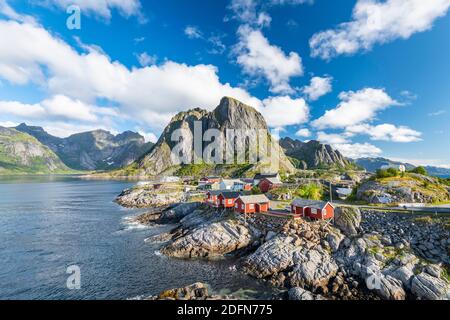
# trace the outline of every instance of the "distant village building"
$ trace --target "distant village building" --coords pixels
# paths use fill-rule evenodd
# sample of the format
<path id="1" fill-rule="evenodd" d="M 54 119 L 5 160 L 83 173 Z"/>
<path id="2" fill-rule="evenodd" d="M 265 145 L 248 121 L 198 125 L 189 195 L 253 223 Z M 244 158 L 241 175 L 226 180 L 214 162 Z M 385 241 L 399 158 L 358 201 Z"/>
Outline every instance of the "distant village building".
<path id="1" fill-rule="evenodd" d="M 217 198 L 219 203 L 219 207 L 224 208 L 234 208 L 236 200 L 239 198 L 240 194 L 239 192 L 229 191 L 224 191 L 220 193 Z"/>
<path id="2" fill-rule="evenodd" d="M 234 190 L 234 188 L 235 184 L 240 182 L 240 180 L 238 179 L 222 179 L 220 183 L 219 182 L 220 188 L 220 189 L 225 190 Z"/>
<path id="3" fill-rule="evenodd" d="M 236 182 L 235 181 L 233 188 L 234 191 L 251 191 L 252 189 L 252 182 L 247 182 L 243 180 L 241 180 Z"/>
<path id="4" fill-rule="evenodd" d="M 221 180 L 221 178 L 216 176 L 211 176 L 207 177 L 204 177 L 199 180 L 199 185 L 204 185 L 208 184 L 219 183 Z"/>
<path id="5" fill-rule="evenodd" d="M 294 214 L 299 215 L 303 217 L 308 217 L 312 219 L 321 220 L 325 220 L 334 218 L 334 206 L 329 202 L 311 200 L 301 199 L 297 199 L 292 202 L 291 207 L 291 212 Z"/>
<path id="6" fill-rule="evenodd" d="M 198 189 L 203 190 L 221 190 L 219 182 L 210 182 L 212 183 L 199 184 Z"/>
<path id="7" fill-rule="evenodd" d="M 252 195 L 250 196 L 240 196 L 235 202 L 235 211 L 243 214 L 256 213 L 264 213 L 269 211 L 270 203 L 269 199 L 264 195 Z"/>
<path id="8" fill-rule="evenodd" d="M 265 178 L 275 178 L 281 181 L 281 177 L 279 173 L 259 173 L 261 174 L 256 174 L 253 180 L 253 182 L 254 186 L 258 186 L 261 180 Z"/>
<path id="9" fill-rule="evenodd" d="M 219 207 L 219 201 L 218 197 L 222 192 L 222 190 L 211 190 L 207 192 L 206 195 L 205 203 L 209 204 L 211 206 L 215 207 Z"/>
<path id="10" fill-rule="evenodd" d="M 274 177 L 272 178 L 264 178 L 259 182 L 258 186 L 261 191 L 261 192 L 266 193 L 270 191 L 271 190 L 278 188 L 282 186 L 282 182 L 278 178 Z"/>

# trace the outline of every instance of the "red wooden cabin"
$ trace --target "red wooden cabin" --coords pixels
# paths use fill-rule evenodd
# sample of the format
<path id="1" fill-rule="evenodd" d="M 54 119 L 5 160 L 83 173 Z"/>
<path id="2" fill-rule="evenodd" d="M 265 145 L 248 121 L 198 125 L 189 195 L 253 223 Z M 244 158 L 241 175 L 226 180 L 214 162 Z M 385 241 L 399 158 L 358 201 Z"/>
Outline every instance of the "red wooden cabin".
<path id="1" fill-rule="evenodd" d="M 206 203 L 210 205 L 215 207 L 219 207 L 219 201 L 218 196 L 223 192 L 219 190 L 211 190 L 206 193 L 206 197 L 205 202 Z"/>
<path id="2" fill-rule="evenodd" d="M 200 183 L 207 184 L 219 183 L 221 179 L 222 178 L 214 176 L 210 176 L 208 177 L 204 177 L 200 179 Z"/>
<path id="3" fill-rule="evenodd" d="M 217 197 L 219 202 L 219 206 L 223 208 L 234 208 L 236 200 L 239 198 L 240 194 L 239 192 L 235 192 L 225 191 L 221 193 L 220 193 L 218 197 Z"/>
<path id="4" fill-rule="evenodd" d="M 253 195 L 251 196 L 240 196 L 235 202 L 235 211 L 243 214 L 269 212 L 270 203 L 269 199 L 264 195 Z"/>
<path id="5" fill-rule="evenodd" d="M 291 212 L 297 215 L 304 217 L 308 217 L 312 219 L 321 220 L 326 220 L 334 218 L 334 206 L 329 202 L 318 201 L 302 199 L 297 199 L 292 202 L 291 207 Z"/>
<path id="6" fill-rule="evenodd" d="M 261 191 L 261 192 L 266 193 L 273 189 L 277 188 L 281 186 L 282 186 L 282 182 L 279 179 L 275 178 L 264 178 L 259 182 L 258 186 Z"/>

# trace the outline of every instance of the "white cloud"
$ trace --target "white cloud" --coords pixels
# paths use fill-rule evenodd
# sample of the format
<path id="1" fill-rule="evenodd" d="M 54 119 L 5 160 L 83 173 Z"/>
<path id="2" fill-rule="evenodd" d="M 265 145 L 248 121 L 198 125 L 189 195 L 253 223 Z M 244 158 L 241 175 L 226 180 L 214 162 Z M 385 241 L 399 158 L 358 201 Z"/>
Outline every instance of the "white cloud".
<path id="1" fill-rule="evenodd" d="M 271 21 L 271 17 L 265 12 L 261 8 L 261 4 L 259 0 L 232 0 L 228 8 L 233 12 L 233 18 L 243 23 L 257 27 L 262 27 L 270 25 Z"/>
<path id="2" fill-rule="evenodd" d="M 269 7 L 280 5 L 298 5 L 307 3 L 312 4 L 314 0 L 232 0 L 228 8 L 233 12 L 233 18 L 243 23 L 250 25 L 254 27 L 265 27 L 270 25 L 272 19 L 271 18 L 266 11 Z"/>
<path id="3" fill-rule="evenodd" d="M 184 30 L 185 35 L 190 39 L 196 39 L 203 38 L 203 36 L 201 32 L 198 28 L 199 27 L 193 26 L 187 26 Z"/>
<path id="4" fill-rule="evenodd" d="M 307 97 L 309 100 L 313 101 L 317 100 L 321 97 L 331 92 L 332 90 L 332 84 L 333 78 L 328 76 L 324 77 L 313 77 L 311 80 L 310 85 L 306 86 L 303 88 L 303 92 Z"/>
<path id="5" fill-rule="evenodd" d="M 218 34 L 212 33 L 209 35 L 205 35 L 200 31 L 198 27 L 194 26 L 187 26 L 184 31 L 185 35 L 190 39 L 200 39 L 208 43 L 212 47 L 206 51 L 210 54 L 222 54 L 226 49 L 226 47 L 222 40 L 227 35 L 223 34 Z"/>
<path id="6" fill-rule="evenodd" d="M 442 115 L 446 113 L 447 111 L 443 109 L 439 110 L 438 111 L 429 113 L 428 116 L 433 117 Z"/>
<path id="7" fill-rule="evenodd" d="M 234 50 L 237 57 L 237 62 L 243 69 L 244 73 L 254 77 L 262 77 L 268 80 L 270 84 L 270 91 L 274 93 L 291 93 L 294 91 L 289 84 L 290 78 L 303 75 L 303 67 L 301 58 L 296 52 L 291 52 L 287 55 L 278 47 L 270 44 L 267 38 L 263 35 L 261 31 L 253 29 L 245 25 L 240 27 L 238 31 L 239 41 Z"/>
<path id="8" fill-rule="evenodd" d="M 151 132 L 147 132 L 140 128 L 136 128 L 137 132 L 142 136 L 143 136 L 146 142 L 150 142 L 155 143 L 158 141 L 158 137 L 153 133 Z"/>
<path id="9" fill-rule="evenodd" d="M 142 8 L 140 0 L 37 0 L 38 3 L 44 6 L 50 6 L 57 7 L 65 11 L 70 5 L 76 5 L 80 7 L 82 14 L 94 15 L 107 20 L 111 19 L 113 10 L 117 10 L 121 15 L 127 18 L 134 16 L 138 17 L 142 23 L 146 21 L 142 12 Z"/>
<path id="10" fill-rule="evenodd" d="M 35 19 L 35 18 L 32 17 L 27 15 L 23 15 L 16 12 L 7 2 L 7 0 L 0 0 L 0 15 L 2 15 L 10 19 L 22 22 L 27 22 L 32 24 L 36 24 L 37 23 Z"/>
<path id="11" fill-rule="evenodd" d="M 385 1 L 371 0 L 358 0 L 353 10 L 353 20 L 349 22 L 341 24 L 335 28 L 314 34 L 310 41 L 310 45 L 313 57 L 320 57 L 324 59 L 329 59 L 336 56 L 344 54 L 350 55 L 362 50 L 370 50 L 376 44 L 381 44 L 390 42 L 396 39 L 407 39 L 415 33 L 425 31 L 431 29 L 435 20 L 445 15 L 450 5 L 450 0 L 389 0 Z"/>
<path id="12" fill-rule="evenodd" d="M 145 67 L 156 64 L 158 57 L 155 55 L 150 55 L 146 52 L 144 52 L 135 56 L 137 57 L 139 64 L 143 67 Z"/>
<path id="13" fill-rule="evenodd" d="M 244 89 L 233 87 L 227 83 L 221 83 L 216 66 L 202 64 L 193 66 L 167 61 L 160 65 L 129 69 L 118 61 L 113 61 L 101 51 L 91 46 L 89 52 L 79 53 L 62 40 L 54 36 L 42 27 L 18 22 L 0 20 L 0 77 L 14 84 L 24 85 L 32 83 L 40 85 L 52 95 L 63 95 L 75 100 L 80 100 L 87 104 L 95 104 L 96 99 L 106 99 L 120 106 L 122 114 L 132 117 L 155 130 L 163 127 L 175 113 L 193 107 L 214 108 L 222 96 L 232 96 L 250 105 L 257 107 L 261 106 L 261 101 L 253 97 Z"/>
<path id="14" fill-rule="evenodd" d="M 269 126 L 273 128 L 277 127 L 281 127 L 305 123 L 309 117 L 309 108 L 305 100 L 301 98 L 297 99 L 293 99 L 287 96 L 281 96 L 277 97 L 271 97 L 263 100 L 263 106 L 260 110 L 267 122 Z"/>
<path id="15" fill-rule="evenodd" d="M 377 112 L 385 109 L 391 106 L 399 105 L 399 103 L 393 99 L 382 89 L 366 88 L 356 92 L 351 91 L 340 93 L 339 98 L 341 101 L 338 106 L 334 109 L 326 111 L 323 116 L 312 123 L 315 127 L 323 129 L 326 128 L 343 128 L 372 120 L 376 115 Z"/>
<path id="16" fill-rule="evenodd" d="M 295 135 L 298 137 L 307 138 L 311 136 L 311 131 L 309 129 L 305 128 L 298 130 Z"/>
<path id="17" fill-rule="evenodd" d="M 336 144 L 332 146 L 338 150 L 346 157 L 354 159 L 365 157 L 374 157 L 379 156 L 382 152 L 382 150 L 375 146 L 371 144 L 367 143 L 357 143 L 353 144 Z"/>
<path id="18" fill-rule="evenodd" d="M 421 141 L 422 133 L 405 126 L 397 126 L 390 124 L 384 124 L 373 126 L 366 124 L 361 125 L 357 125 L 348 127 L 346 129 L 347 136 L 351 136 L 355 134 L 365 134 L 370 136 L 371 140 L 378 141 L 390 141 L 394 142 L 405 143 Z"/>
<path id="19" fill-rule="evenodd" d="M 345 144 L 349 143 L 349 141 L 344 135 L 336 134 L 328 134 L 324 132 L 318 132 L 317 136 L 317 140 L 325 144 L 329 144 L 333 145 L 340 144 Z"/>
<path id="20" fill-rule="evenodd" d="M 104 115 L 114 115 L 112 109 L 105 109 L 89 105 L 86 104 L 78 100 L 74 100 L 62 95 L 57 95 L 36 104 L 25 104 L 15 101 L 0 101 L 0 113 L 4 116 L 20 117 L 23 120 L 71 120 L 89 122 L 96 122 L 98 119 L 97 113 Z"/>

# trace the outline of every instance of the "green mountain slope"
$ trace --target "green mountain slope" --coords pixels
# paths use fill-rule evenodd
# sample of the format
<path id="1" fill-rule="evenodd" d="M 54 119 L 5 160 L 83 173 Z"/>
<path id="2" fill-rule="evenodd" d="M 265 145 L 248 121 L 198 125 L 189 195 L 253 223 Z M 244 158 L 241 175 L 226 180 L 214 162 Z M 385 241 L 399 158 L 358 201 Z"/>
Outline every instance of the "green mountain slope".
<path id="1" fill-rule="evenodd" d="M 50 149 L 42 144 L 36 139 L 30 135 L 11 129 L 0 127 L 0 175 L 17 174 L 53 174 L 74 173 L 69 168 L 65 166 L 55 153 Z"/>

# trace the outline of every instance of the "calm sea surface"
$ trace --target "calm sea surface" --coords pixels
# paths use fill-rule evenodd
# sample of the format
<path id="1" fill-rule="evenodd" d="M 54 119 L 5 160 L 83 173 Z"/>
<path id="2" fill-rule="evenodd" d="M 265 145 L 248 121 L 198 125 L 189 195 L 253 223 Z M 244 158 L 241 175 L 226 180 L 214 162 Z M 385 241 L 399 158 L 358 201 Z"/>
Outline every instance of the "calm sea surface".
<path id="1" fill-rule="evenodd" d="M 176 260 L 167 258 L 158 254 L 159 244 L 145 243 L 145 239 L 151 236 L 169 230 L 169 226 L 146 228 L 142 226 L 128 224 L 126 219 L 144 211 L 122 208 L 113 202 L 115 196 L 133 183 L 116 181 L 87 181 L 69 177 L 0 177 L 0 299 L 126 299 L 155 294 L 169 288 L 184 286 L 198 281 L 207 282 L 215 293 L 233 293 L 243 297 L 262 298 L 270 296 L 270 289 L 265 285 L 237 272 L 229 271 L 234 261 L 224 261 L 212 262 Z M 68 275 L 67 268 L 73 265 L 79 266 L 81 273 L 81 290 L 69 290 L 66 285 Z"/>

